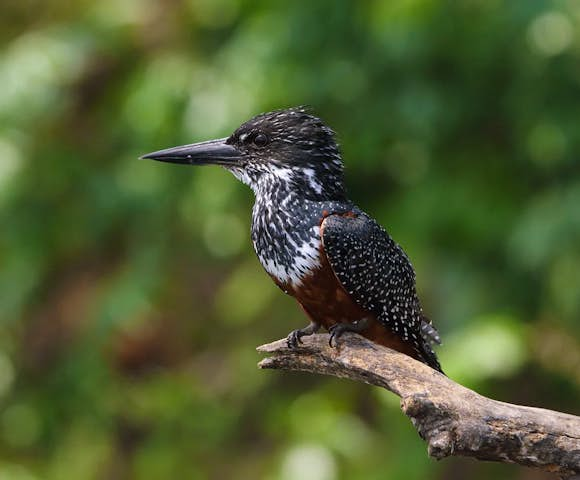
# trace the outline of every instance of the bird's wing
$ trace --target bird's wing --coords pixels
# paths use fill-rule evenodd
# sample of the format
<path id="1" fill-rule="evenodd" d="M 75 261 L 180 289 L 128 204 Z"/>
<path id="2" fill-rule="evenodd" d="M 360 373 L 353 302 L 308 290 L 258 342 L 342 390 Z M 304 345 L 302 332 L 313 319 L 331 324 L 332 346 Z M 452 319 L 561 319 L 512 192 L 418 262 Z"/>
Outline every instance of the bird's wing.
<path id="1" fill-rule="evenodd" d="M 357 304 L 374 314 L 381 323 L 405 341 L 411 343 L 421 358 L 432 367 L 441 370 L 435 354 L 430 345 L 430 340 L 438 340 L 437 332 L 422 313 L 415 287 L 415 274 L 409 259 L 403 251 L 377 222 L 363 213 L 357 214 L 333 214 L 326 217 L 321 224 L 321 234 L 323 247 L 331 267 L 344 288 Z"/>

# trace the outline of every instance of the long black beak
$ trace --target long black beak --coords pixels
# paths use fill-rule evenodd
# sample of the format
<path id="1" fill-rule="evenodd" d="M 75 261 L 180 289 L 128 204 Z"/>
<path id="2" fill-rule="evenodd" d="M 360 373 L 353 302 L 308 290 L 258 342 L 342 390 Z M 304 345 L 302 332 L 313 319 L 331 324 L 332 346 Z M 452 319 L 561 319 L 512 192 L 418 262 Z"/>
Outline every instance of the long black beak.
<path id="1" fill-rule="evenodd" d="M 166 162 L 183 164 L 200 165 L 212 164 L 225 165 L 231 165 L 237 163 L 241 158 L 241 154 L 237 149 L 226 143 L 227 137 L 221 139 L 213 140 L 187 145 L 170 148 L 150 153 L 142 156 L 141 159 L 151 159 Z"/>

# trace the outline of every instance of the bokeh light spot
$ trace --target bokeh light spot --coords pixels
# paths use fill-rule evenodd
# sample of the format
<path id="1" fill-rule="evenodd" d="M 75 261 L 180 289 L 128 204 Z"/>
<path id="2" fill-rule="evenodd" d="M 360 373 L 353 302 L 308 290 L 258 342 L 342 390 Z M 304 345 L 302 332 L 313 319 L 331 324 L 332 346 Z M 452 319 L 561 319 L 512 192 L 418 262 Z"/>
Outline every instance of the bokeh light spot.
<path id="1" fill-rule="evenodd" d="M 11 123 L 28 123 L 39 113 L 53 113 L 62 106 L 62 98 L 58 96 L 59 88 L 76 77 L 84 65 L 83 57 L 85 45 L 79 38 L 75 38 L 68 32 L 52 30 L 25 34 L 12 41 L 0 55 L 0 112 L 4 115 L 11 114 Z M 55 100 L 61 100 L 61 104 L 57 104 Z"/>
<path id="2" fill-rule="evenodd" d="M 287 452 L 283 461 L 280 478 L 283 480 L 294 480 L 298 479 L 305 480 L 332 480 L 337 478 L 337 468 L 335 460 L 330 451 L 326 448 L 320 445 L 314 444 L 302 444 L 293 447 Z"/>
<path id="3" fill-rule="evenodd" d="M 537 17 L 531 24 L 528 31 L 528 39 L 534 49 L 541 54 L 548 56 L 556 55 L 561 53 L 571 45 L 574 34 L 574 28 L 570 20 L 565 14 L 555 11 L 549 11 Z"/>
<path id="4" fill-rule="evenodd" d="M 508 316 L 496 314 L 480 316 L 471 325 L 448 336 L 445 340 L 445 347 L 439 350 L 442 364 L 448 374 L 456 381 L 467 384 L 490 377 L 508 377 L 518 371 L 525 361 L 528 353 L 526 349 L 526 340 L 524 336 L 523 326 L 514 319 Z"/>

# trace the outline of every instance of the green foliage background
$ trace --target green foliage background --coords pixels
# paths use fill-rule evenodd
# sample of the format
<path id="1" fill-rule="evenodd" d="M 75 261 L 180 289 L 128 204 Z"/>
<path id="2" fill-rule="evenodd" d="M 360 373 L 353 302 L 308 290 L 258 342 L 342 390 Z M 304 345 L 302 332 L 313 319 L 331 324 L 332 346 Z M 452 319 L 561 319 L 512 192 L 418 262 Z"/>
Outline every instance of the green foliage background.
<path id="1" fill-rule="evenodd" d="M 255 346 L 283 336 L 307 321 L 292 300 L 281 294 L 260 267 L 248 241 L 252 193 L 219 168 L 191 168 L 137 160 L 139 154 L 169 146 L 228 135 L 240 122 L 261 111 L 308 103 L 340 133 L 351 196 L 386 227 L 413 259 L 425 309 L 442 331 L 444 344 L 439 350 L 443 366 L 453 379 L 496 398 L 580 414 L 580 33 L 580 3 L 575 1 L 427 0 L 279 2 L 234 0 L 10 1 L 0 3 L 0 479 L 307 479 L 537 479 L 545 477 L 519 467 L 452 459 L 437 463 L 427 458 L 424 445 L 398 407 L 397 397 L 367 386 L 312 376 L 257 371 Z"/>

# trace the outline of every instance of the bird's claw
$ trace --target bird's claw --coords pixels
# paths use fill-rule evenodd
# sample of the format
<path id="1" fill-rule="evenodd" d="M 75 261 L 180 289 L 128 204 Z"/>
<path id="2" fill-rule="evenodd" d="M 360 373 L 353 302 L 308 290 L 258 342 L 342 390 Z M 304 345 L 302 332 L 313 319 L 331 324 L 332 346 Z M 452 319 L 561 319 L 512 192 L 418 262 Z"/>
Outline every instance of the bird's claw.
<path id="1" fill-rule="evenodd" d="M 293 330 L 287 337 L 287 344 L 288 348 L 293 349 L 298 348 L 300 344 L 303 344 L 301 337 L 305 334 L 299 329 L 296 330 Z"/>
<path id="2" fill-rule="evenodd" d="M 299 344 L 303 344 L 302 337 L 311 335 L 315 333 L 319 330 L 320 324 L 312 321 L 309 325 L 303 328 L 292 331 L 287 337 L 287 344 L 288 348 L 293 349 L 298 348 Z"/>
<path id="3" fill-rule="evenodd" d="M 330 334 L 329 345 L 331 348 L 338 347 L 338 339 L 346 332 L 352 332 L 359 333 L 363 331 L 368 328 L 369 324 L 369 318 L 363 318 L 352 323 L 337 323 L 331 326 L 328 330 Z"/>
<path id="4" fill-rule="evenodd" d="M 330 335 L 329 338 L 329 347 L 334 348 L 338 347 L 338 340 L 342 335 L 346 329 L 344 328 L 344 324 L 342 324 L 338 323 L 330 327 L 329 330 Z"/>

